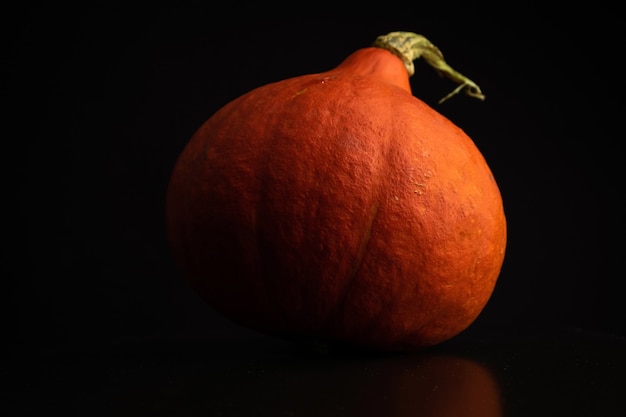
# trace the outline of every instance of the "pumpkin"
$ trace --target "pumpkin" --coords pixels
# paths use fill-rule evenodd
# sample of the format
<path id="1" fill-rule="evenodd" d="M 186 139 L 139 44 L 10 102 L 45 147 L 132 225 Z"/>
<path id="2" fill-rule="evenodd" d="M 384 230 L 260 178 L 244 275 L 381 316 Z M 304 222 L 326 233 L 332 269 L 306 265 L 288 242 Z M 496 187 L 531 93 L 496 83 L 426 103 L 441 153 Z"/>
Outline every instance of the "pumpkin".
<path id="1" fill-rule="evenodd" d="M 459 85 L 449 96 L 461 92 L 483 100 L 479 86 L 447 65 L 440 51 L 424 36 L 410 32 L 394 32 L 378 37 L 372 45 L 355 51 L 336 67 L 326 72 L 298 76 L 258 87 L 223 106 L 199 127 L 181 152 L 173 168 L 166 195 L 166 220 L 169 245 L 182 274 L 212 308 L 239 324 L 276 337 L 342 344 L 384 350 L 413 350 L 435 345 L 464 331 L 477 318 L 491 296 L 503 264 L 506 242 L 506 222 L 500 190 L 482 154 L 463 130 L 412 94 L 409 78 L 414 72 L 413 61 L 419 57 Z"/>

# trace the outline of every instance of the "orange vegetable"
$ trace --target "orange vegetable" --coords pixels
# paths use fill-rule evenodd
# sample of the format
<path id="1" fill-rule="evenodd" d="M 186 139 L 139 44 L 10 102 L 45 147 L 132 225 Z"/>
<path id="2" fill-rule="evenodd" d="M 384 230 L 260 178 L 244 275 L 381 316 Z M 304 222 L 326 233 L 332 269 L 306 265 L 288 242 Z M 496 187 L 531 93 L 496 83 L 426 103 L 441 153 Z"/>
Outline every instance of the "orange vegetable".
<path id="1" fill-rule="evenodd" d="M 501 194 L 489 166 L 471 139 L 456 125 L 412 94 L 409 79 L 413 72 L 413 60 L 420 57 L 460 85 L 451 95 L 461 91 L 480 99 L 484 98 L 477 85 L 448 66 L 437 48 L 421 35 L 408 32 L 394 32 L 378 38 L 372 46 L 357 50 L 331 71 L 290 78 L 254 89 L 222 107 L 197 130 L 175 164 L 167 194 L 167 231 L 173 254 L 187 280 L 213 308 L 238 323 L 280 337 L 337 342 L 379 349 L 402 350 L 432 346 L 459 334 L 475 320 L 491 296 L 504 260 L 506 241 L 506 223 Z"/>

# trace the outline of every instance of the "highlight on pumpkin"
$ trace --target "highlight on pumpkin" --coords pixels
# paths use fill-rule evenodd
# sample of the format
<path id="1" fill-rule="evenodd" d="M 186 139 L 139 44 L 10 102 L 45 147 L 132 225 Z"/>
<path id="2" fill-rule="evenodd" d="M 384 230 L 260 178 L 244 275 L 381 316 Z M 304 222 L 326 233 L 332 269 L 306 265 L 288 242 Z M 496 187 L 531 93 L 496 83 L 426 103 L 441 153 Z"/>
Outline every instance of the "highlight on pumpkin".
<path id="1" fill-rule="evenodd" d="M 425 62 L 436 70 L 440 75 L 448 78 L 454 82 L 460 85 L 438 102 L 440 104 L 462 91 L 466 94 L 483 101 L 485 97 L 479 86 L 470 79 L 452 68 L 445 60 L 441 51 L 424 36 L 413 32 L 397 31 L 377 37 L 373 44 L 373 46 L 388 50 L 398 56 L 403 62 L 410 76 L 415 72 L 413 61 L 421 57 Z"/>

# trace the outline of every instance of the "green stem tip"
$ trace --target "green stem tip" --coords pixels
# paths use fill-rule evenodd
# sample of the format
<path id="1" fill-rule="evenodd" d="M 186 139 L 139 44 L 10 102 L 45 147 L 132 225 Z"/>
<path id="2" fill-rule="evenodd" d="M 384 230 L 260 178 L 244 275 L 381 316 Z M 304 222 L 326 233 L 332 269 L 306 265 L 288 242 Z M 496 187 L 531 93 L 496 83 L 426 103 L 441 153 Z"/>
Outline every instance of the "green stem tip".
<path id="1" fill-rule="evenodd" d="M 485 99 L 480 87 L 471 80 L 449 66 L 444 59 L 442 52 L 425 37 L 416 33 L 399 31 L 380 36 L 374 41 L 373 46 L 388 50 L 398 56 L 403 62 L 410 76 L 414 74 L 415 70 L 413 61 L 421 57 L 425 62 L 436 70 L 439 74 L 448 78 L 460 85 L 443 98 L 439 100 L 439 105 L 461 91 L 470 96 L 481 100 Z"/>

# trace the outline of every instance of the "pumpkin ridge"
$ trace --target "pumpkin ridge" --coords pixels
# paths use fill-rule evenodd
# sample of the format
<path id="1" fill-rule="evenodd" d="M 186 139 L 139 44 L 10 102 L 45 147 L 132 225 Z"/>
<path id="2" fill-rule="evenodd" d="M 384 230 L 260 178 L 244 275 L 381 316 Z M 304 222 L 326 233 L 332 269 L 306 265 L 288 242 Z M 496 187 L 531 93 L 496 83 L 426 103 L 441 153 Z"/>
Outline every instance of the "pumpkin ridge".
<path id="1" fill-rule="evenodd" d="M 323 332 L 345 332 L 340 318 L 346 311 L 346 301 L 349 297 L 353 287 L 357 283 L 359 272 L 362 267 L 364 257 L 368 254 L 374 228 L 378 217 L 381 204 L 380 200 L 386 165 L 383 161 L 383 167 L 378 167 L 374 172 L 378 180 L 372 180 L 368 187 L 371 205 L 365 214 L 366 220 L 359 224 L 364 229 L 359 233 L 358 244 L 348 256 L 353 258 L 347 272 L 336 278 L 346 282 L 341 287 L 341 295 L 335 299 L 334 305 L 326 315 L 323 325 L 318 328 Z M 336 77 L 335 73 L 329 72 L 334 80 L 341 83 L 342 88 L 346 89 L 346 97 L 336 103 L 338 110 L 344 110 L 335 114 L 339 117 L 337 124 L 342 125 L 346 112 L 354 110 L 353 102 L 369 102 L 359 93 L 360 89 L 354 87 L 369 84 L 379 85 L 377 80 L 372 80 L 372 76 L 363 76 L 346 73 Z M 336 139 L 335 146 L 343 146 L 348 138 L 354 138 L 356 142 L 364 141 L 377 144 L 373 147 L 378 148 L 378 160 L 386 160 L 385 144 L 389 143 L 391 134 L 388 130 L 383 136 L 373 140 L 370 124 L 360 127 L 355 125 Z M 380 106 L 388 116 L 394 104 Z M 341 167 L 341 159 L 333 158 L 333 166 Z M 396 86 L 380 82 L 387 86 L 383 88 L 399 88 Z M 369 116 L 362 114 L 364 120 L 370 120 Z M 365 134 L 361 129 L 367 128 Z M 332 323 L 339 323 L 338 327 Z M 341 152 L 332 155 L 338 156 Z M 356 187 L 356 183 L 351 185 Z"/>
<path id="2" fill-rule="evenodd" d="M 388 322 L 388 318 L 395 316 L 395 312 L 399 303 L 405 302 L 405 300 L 396 296 L 392 297 L 380 297 L 379 309 L 368 318 L 368 323 L 363 326 L 359 331 L 364 335 L 371 334 L 373 330 L 377 334 L 385 330 L 382 326 L 381 328 L 381 323 Z M 392 287 L 386 288 L 395 293 L 399 290 Z M 416 283 L 415 287 L 420 283 Z"/>
<path id="3" fill-rule="evenodd" d="M 324 328 L 331 328 L 334 326 L 329 326 L 330 323 L 337 323 L 337 319 L 343 314 L 345 314 L 346 302 L 358 276 L 359 271 L 363 265 L 363 260 L 369 250 L 367 250 L 372 239 L 372 234 L 375 222 L 378 216 L 380 205 L 378 198 L 370 211 L 370 214 L 366 229 L 357 253 L 355 261 L 353 261 L 351 270 L 347 277 L 347 285 L 344 286 L 341 297 L 338 299 L 336 304 L 326 319 L 327 324 Z"/>
<path id="4" fill-rule="evenodd" d="M 387 289 L 390 293 L 394 293 L 394 297 L 381 297 L 380 307 L 377 312 L 369 317 L 368 323 L 360 329 L 361 334 L 365 336 L 364 341 L 368 339 L 367 334 L 377 334 L 389 332 L 393 329 L 398 330 L 397 325 L 383 326 L 393 321 L 393 317 L 403 318 L 402 307 L 413 295 L 408 297 L 398 296 L 398 294 L 405 295 L 409 293 L 413 294 L 419 292 L 422 285 L 419 278 L 419 271 L 414 271 L 410 284 L 399 287 L 392 286 L 398 280 L 388 277 L 389 283 Z M 381 180 L 380 191 L 384 190 L 388 193 L 387 202 L 386 223 L 393 222 L 390 218 L 394 216 L 394 204 L 402 204 L 393 200 L 395 195 L 402 195 L 406 192 L 402 188 L 397 176 L 401 175 L 402 166 L 409 164 L 404 154 L 395 148 L 404 145 L 394 140 L 389 140 L 390 145 L 384 155 L 385 166 L 380 170 L 388 175 Z M 417 111 L 428 109 L 421 100 L 400 90 L 394 93 L 394 100 L 389 108 L 391 114 L 401 114 L 396 107 L 399 103 L 406 105 L 415 106 Z M 402 328 L 403 332 L 397 340 L 409 339 L 419 333 L 421 329 L 427 326 L 428 321 L 422 318 L 418 324 L 411 327 Z M 404 127 L 393 123 L 388 134 L 390 138 L 398 138 L 407 135 Z M 408 200 L 404 204 L 416 204 Z M 390 333 L 388 337 L 398 337 Z M 391 86 L 394 90 L 397 86 Z M 430 125 L 426 122 L 425 126 Z"/>
<path id="5" fill-rule="evenodd" d="M 349 283 L 338 305 L 332 316 L 333 319 L 346 318 L 353 320 L 355 315 L 360 316 L 361 325 L 355 335 L 357 339 L 367 343 L 369 331 L 379 326 L 380 317 L 384 316 L 386 309 L 382 303 L 377 304 L 382 307 L 374 314 L 368 314 L 372 311 L 365 311 L 366 315 L 361 315 L 359 308 L 347 302 L 350 297 L 356 297 L 352 302 L 360 302 L 363 295 L 358 293 L 362 289 L 357 289 L 357 293 L 352 294 L 352 289 L 363 284 L 358 282 L 360 272 L 365 265 L 364 261 L 369 254 L 371 257 L 370 245 L 376 237 L 376 226 L 379 222 L 384 191 L 389 191 L 389 180 L 386 176 L 393 164 L 391 150 L 394 145 L 393 139 L 397 134 L 396 129 L 392 125 L 382 136 L 375 139 L 380 142 L 380 155 L 384 165 L 378 170 L 379 178 L 376 182 L 375 203 L 370 211 L 366 229 L 365 238 L 359 247 L 357 259 L 348 279 Z M 403 96 L 407 92 L 396 85 L 381 81 L 380 85 L 384 88 L 399 91 Z M 387 110 L 387 118 L 394 114 L 395 104 L 392 100 L 388 105 L 381 107 Z M 341 335 L 345 330 L 345 323 L 338 320 L 334 330 Z M 353 79 L 360 80 L 371 80 L 371 76 L 356 75 Z M 363 321 L 367 317 L 367 324 Z"/>
<path id="6" fill-rule="evenodd" d="M 395 144 L 394 139 L 398 134 L 396 126 L 392 124 L 386 126 L 383 132 L 369 131 L 364 136 L 370 140 L 378 142 L 378 154 L 382 164 L 378 169 L 373 192 L 375 203 L 371 210 L 367 223 L 366 237 L 359 248 L 358 257 L 352 272 L 349 276 L 349 284 L 340 301 L 340 308 L 333 314 L 337 318 L 343 317 L 335 327 L 340 334 L 346 331 L 344 320 L 354 320 L 354 316 L 358 314 L 361 325 L 355 334 L 356 338 L 365 341 L 370 330 L 378 325 L 379 317 L 383 314 L 382 309 L 372 315 L 370 310 L 363 313 L 353 304 L 362 302 L 363 285 L 368 286 L 369 284 L 358 281 L 365 279 L 360 274 L 365 265 L 365 259 L 372 256 L 371 243 L 378 239 L 376 229 L 380 221 L 381 215 L 384 211 L 384 195 L 391 190 L 388 174 L 393 164 L 392 157 Z M 396 97 L 412 96 L 402 87 L 377 78 L 370 75 L 350 74 L 351 82 L 357 85 L 369 85 L 377 91 L 387 91 L 391 92 L 379 106 L 378 117 L 385 119 L 393 119 L 397 104 Z M 354 99 L 362 102 L 367 101 L 358 95 Z M 352 293 L 355 286 L 360 287 L 356 289 L 357 293 Z M 352 301 L 348 302 L 350 297 L 355 297 Z"/>
<path id="7" fill-rule="evenodd" d="M 257 224 L 274 225 L 273 201 L 268 198 L 270 187 L 270 182 L 276 179 L 268 173 L 272 170 L 274 154 L 272 150 L 276 148 L 275 144 L 281 140 L 280 132 L 281 116 L 287 103 L 282 101 L 269 106 L 269 110 L 262 119 L 265 132 L 263 143 L 259 148 L 263 148 L 263 153 L 257 157 L 255 171 L 259 180 L 259 185 L 257 191 L 257 202 L 254 210 Z M 257 236 L 256 243 L 259 256 L 259 278 L 262 282 L 261 286 L 268 296 L 274 309 L 274 315 L 280 322 L 278 327 L 282 330 L 293 327 L 296 319 L 290 314 L 288 305 L 289 297 L 285 299 L 280 283 L 274 277 L 285 273 L 277 251 L 276 242 L 267 238 L 267 231 L 261 228 L 255 230 Z M 298 85 L 298 78 L 292 78 L 283 83 L 274 83 L 267 86 L 276 97 L 291 97 L 294 85 Z M 259 102 L 258 106 L 265 110 L 265 102 Z M 259 97 L 255 91 L 255 99 Z"/>

